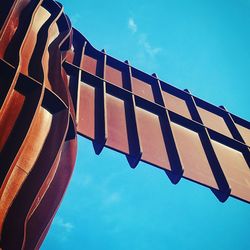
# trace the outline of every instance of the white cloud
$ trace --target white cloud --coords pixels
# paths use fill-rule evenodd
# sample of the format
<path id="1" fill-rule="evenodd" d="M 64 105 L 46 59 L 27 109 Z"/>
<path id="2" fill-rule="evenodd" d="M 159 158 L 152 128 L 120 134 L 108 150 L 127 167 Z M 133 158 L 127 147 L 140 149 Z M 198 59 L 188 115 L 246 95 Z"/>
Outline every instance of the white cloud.
<path id="1" fill-rule="evenodd" d="M 74 229 L 74 225 L 72 223 L 64 221 L 64 219 L 60 217 L 56 217 L 55 220 L 55 222 L 54 222 L 56 226 L 60 228 L 60 230 L 62 230 L 67 233 L 69 233 Z"/>
<path id="2" fill-rule="evenodd" d="M 137 32 L 137 26 L 133 18 L 131 16 L 128 20 L 128 27 L 132 32 L 133 33 Z"/>
<path id="3" fill-rule="evenodd" d="M 149 41 L 146 34 L 138 31 L 138 29 L 137 25 L 135 21 L 132 17 L 129 17 L 128 22 L 128 26 L 129 30 L 133 33 L 137 33 L 135 37 L 137 40 L 138 44 L 141 48 L 142 49 L 144 54 L 146 54 L 142 57 L 148 57 L 145 55 L 149 55 L 152 59 L 154 57 L 162 51 L 163 50 L 159 47 L 156 47 L 152 46 L 152 45 Z"/>
<path id="4" fill-rule="evenodd" d="M 163 50 L 159 47 L 153 47 L 149 42 L 146 35 L 145 34 L 141 34 L 138 41 L 139 45 L 141 45 L 144 49 L 146 53 L 152 57 L 156 56 L 158 53 L 162 51 Z"/>

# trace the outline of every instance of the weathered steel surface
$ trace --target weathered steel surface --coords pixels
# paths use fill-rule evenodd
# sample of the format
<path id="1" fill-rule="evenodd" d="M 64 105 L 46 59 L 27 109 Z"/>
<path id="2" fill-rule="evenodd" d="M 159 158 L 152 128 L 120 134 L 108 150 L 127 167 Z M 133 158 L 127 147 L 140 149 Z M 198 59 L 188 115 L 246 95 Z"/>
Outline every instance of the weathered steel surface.
<path id="1" fill-rule="evenodd" d="M 183 177 L 209 187 L 221 201 L 225 201 L 230 195 L 250 203 L 250 123 L 232 114 L 221 107 L 216 107 L 194 96 L 187 91 L 180 90 L 158 79 L 156 75 L 148 75 L 130 66 L 128 62 L 122 62 L 109 56 L 103 51 L 98 51 L 77 31 L 73 29 L 60 4 L 51 0 L 20 0 L 0 1 L 0 219 L 1 249 L 34 249 L 40 246 L 48 230 L 68 183 L 73 170 L 76 154 L 76 132 L 92 140 L 96 152 L 100 153 L 104 145 L 125 154 L 131 167 L 135 168 L 140 160 L 151 164 L 164 170 L 172 182 L 176 183 Z"/>
<path id="2" fill-rule="evenodd" d="M 61 5 L 53 1 L 17 0 L 19 1 L 1 1 L 0 10 L 1 10 L 0 21 L 1 26 L 0 37 L 0 162 L 0 223 L 1 249 L 34 249 L 40 246 L 67 186 L 73 169 L 76 155 L 76 130 L 74 109 L 68 88 L 68 79 L 62 67 L 65 55 L 62 51 L 70 49 L 72 31 L 70 23 L 64 13 Z"/>
<path id="3" fill-rule="evenodd" d="M 250 203 L 250 173 L 249 169 L 250 163 L 249 143 L 250 137 L 250 123 L 230 113 L 222 107 L 217 107 L 194 96 L 187 90 L 182 91 L 160 80 L 155 74 L 149 75 L 131 66 L 126 62 L 119 61 L 106 54 L 105 51 L 97 51 L 78 31 L 73 32 L 73 52 L 69 54 L 64 65 L 67 72 L 76 78 L 81 97 L 76 100 L 76 113 L 79 118 L 77 126 L 78 133 L 94 141 L 98 154 L 105 145 L 126 155 L 131 166 L 135 167 L 140 160 L 165 170 L 171 181 L 175 184 L 183 177 L 191 180 L 210 188 L 221 201 L 225 201 L 230 195 Z"/>

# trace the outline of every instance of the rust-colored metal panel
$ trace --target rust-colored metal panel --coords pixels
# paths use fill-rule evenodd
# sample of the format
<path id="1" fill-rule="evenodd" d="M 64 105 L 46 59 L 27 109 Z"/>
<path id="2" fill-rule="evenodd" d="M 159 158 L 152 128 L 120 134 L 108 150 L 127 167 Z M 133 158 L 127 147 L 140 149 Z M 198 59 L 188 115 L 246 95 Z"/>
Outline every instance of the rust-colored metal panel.
<path id="1" fill-rule="evenodd" d="M 192 119 L 187 104 L 185 100 L 173 94 L 169 93 L 165 91 L 162 92 L 166 108 L 185 117 L 189 119 Z"/>
<path id="2" fill-rule="evenodd" d="M 237 124 L 235 124 L 237 128 L 245 143 L 249 146 L 250 146 L 250 128 L 248 127 L 243 126 L 245 125 L 240 125 L 236 123 Z"/>
<path id="3" fill-rule="evenodd" d="M 140 79 L 136 77 L 132 76 L 132 89 L 133 93 L 148 100 L 153 102 L 155 101 L 154 98 L 153 92 L 152 85 L 148 83 L 143 81 Z"/>
<path id="4" fill-rule="evenodd" d="M 244 155 L 239 151 L 223 144 L 215 141 L 211 141 L 221 166 L 225 174 L 232 191 L 231 190 L 231 195 L 239 198 L 243 200 L 249 201 L 250 199 L 250 185 L 249 181 L 250 179 L 250 175 L 249 166 L 244 158 Z"/>
<path id="5" fill-rule="evenodd" d="M 2 151 L 5 144 L 6 144 L 7 140 L 9 137 L 11 132 L 17 121 L 19 115 L 24 104 L 25 98 L 22 94 L 16 91 L 14 91 L 13 96 L 10 101 L 10 105 L 6 108 L 6 112 L 3 115 L 1 120 L 0 129 L 1 136 L 0 141 L 0 150 Z"/>
<path id="6" fill-rule="evenodd" d="M 128 134 L 126 118 L 126 105 L 127 105 L 125 101 L 110 94 L 106 94 L 107 124 L 107 140 L 106 145 L 116 149 L 127 154 L 129 154 L 129 149 Z"/>
<path id="7" fill-rule="evenodd" d="M 139 136 L 141 144 L 142 150 L 142 160 L 156 165 L 170 171 L 170 163 L 165 143 L 163 131 L 162 130 L 167 128 L 161 128 L 160 120 L 158 115 L 144 109 L 140 107 L 136 107 L 136 113 L 138 124 L 139 132 Z"/>
<path id="8" fill-rule="evenodd" d="M 220 133 L 232 138 L 232 136 L 223 118 L 220 116 L 203 108 L 199 107 L 197 107 L 199 113 L 204 125 L 207 127 L 219 132 Z"/>
<path id="9" fill-rule="evenodd" d="M 98 51 L 76 30 L 72 28 L 69 19 L 63 12 L 62 5 L 52 0 L 15 0 L 0 4 L 1 13 L 0 20 L 0 163 L 0 249 L 38 249 L 46 235 L 71 177 L 76 157 L 76 133 L 86 137 L 93 141 L 95 151 L 98 155 L 105 146 L 125 154 L 130 166 L 134 168 L 141 160 L 164 170 L 173 183 L 177 183 L 182 177 L 209 187 L 220 201 L 225 201 L 230 195 L 250 203 L 250 122 L 232 114 L 223 107 L 217 107 L 194 96 L 187 90 L 183 91 L 159 79 L 155 74 L 149 75 L 131 66 L 128 61 L 122 62 L 108 55 L 103 51 Z"/>
<path id="10" fill-rule="evenodd" d="M 229 179 L 234 179 L 234 170 L 229 176 L 213 145 L 213 140 L 230 148 L 237 148 L 243 159 L 236 164 L 246 167 L 249 172 L 249 148 L 247 144 L 249 140 L 249 122 L 235 116 L 231 114 L 223 108 L 212 105 L 194 96 L 187 91 L 180 90 L 158 79 L 156 75 L 148 75 L 132 67 L 128 64 L 115 60 L 104 52 L 100 51 L 93 52 L 93 48 L 83 36 L 81 38 L 86 50 L 92 51 L 94 58 L 104 58 L 102 67 L 104 70 L 98 74 L 93 72 L 92 77 L 88 76 L 92 83 L 85 82 L 92 85 L 95 81 L 97 86 L 101 83 L 104 87 L 104 99 L 95 98 L 95 106 L 104 105 L 104 110 L 102 123 L 105 131 L 103 144 L 130 156 L 131 152 L 128 147 L 130 140 L 128 130 L 128 126 L 134 126 L 138 137 L 136 154 L 137 158 L 156 166 L 165 170 L 172 181 L 176 183 L 182 177 L 189 179 L 211 188 L 218 198 L 223 201 L 230 195 L 250 202 L 246 193 L 250 193 L 250 187 L 245 185 L 243 189 L 245 193 L 235 191 Z M 129 112 L 125 112 L 128 98 L 132 100 L 132 104 L 128 110 L 132 110 L 135 116 L 134 122 L 127 119 Z M 81 128 L 85 120 L 80 118 L 78 126 L 78 132 L 83 135 L 89 137 Z M 80 100 L 78 114 L 89 108 Z M 242 175 L 240 179 L 249 178 L 245 173 L 238 171 L 237 175 Z M 88 93 L 81 87 L 80 98 Z M 83 76 L 90 73 L 79 68 Z M 116 91 L 106 92 L 113 85 Z M 86 115 L 85 125 L 92 115 Z M 75 66 L 67 62 L 66 66 L 70 68 Z M 95 112 L 95 120 L 99 114 Z"/>
<path id="11" fill-rule="evenodd" d="M 106 67 L 106 69 L 105 80 L 114 84 L 120 87 L 123 87 L 123 81 L 122 72 L 118 69 L 117 69 L 114 67 L 112 67 L 107 64 Z"/>
<path id="12" fill-rule="evenodd" d="M 17 0 L 5 5 L 1 4 L 1 24 L 0 35 L 1 39 L 0 48 L 0 161 L 1 168 L 0 175 L 0 225 L 1 249 L 34 249 L 39 248 L 46 234 L 46 229 L 50 224 L 71 176 L 76 156 L 76 117 L 68 86 L 69 84 L 67 76 L 62 66 L 65 52 L 70 49 L 72 28 L 67 18 L 63 13 L 61 5 L 53 1 L 41 1 Z"/>
<path id="13" fill-rule="evenodd" d="M 87 55 L 84 55 L 83 65 L 82 63 L 83 70 L 84 70 L 95 75 L 97 74 L 97 59 Z"/>
<path id="14" fill-rule="evenodd" d="M 225 163 L 220 160 L 221 156 L 215 151 L 213 140 L 229 148 L 237 148 L 242 156 L 242 160 L 236 163 L 241 166 L 246 166 L 249 172 L 250 158 L 248 141 L 249 143 L 250 123 L 230 113 L 222 107 L 217 107 L 194 96 L 188 91 L 178 89 L 158 79 L 156 75 L 149 75 L 134 68 L 126 62 L 119 62 L 102 51 L 95 50 L 84 37 L 78 35 L 78 42 L 84 44 L 85 48 L 83 52 L 88 50 L 88 58 L 93 52 L 93 58 L 99 58 L 99 71 L 92 72 L 79 68 L 83 77 L 87 75 L 85 84 L 92 84 L 96 81 L 96 86 L 103 85 L 104 91 L 99 103 L 97 95 L 94 102 L 90 102 L 95 106 L 90 108 L 80 100 L 78 112 L 80 114 L 85 110 L 95 110 L 99 104 L 104 104 L 102 122 L 104 131 L 101 138 L 95 136 L 94 142 L 97 140 L 102 141 L 103 145 L 124 153 L 127 157 L 131 155 L 130 145 L 136 144 L 136 159 L 144 161 L 165 170 L 171 180 L 175 183 L 182 177 L 186 178 L 210 188 L 215 193 L 219 200 L 224 201 L 231 195 L 237 198 L 250 202 L 249 197 L 244 194 L 249 191 L 246 182 L 244 187 L 245 193 L 237 191 L 235 185 L 231 185 L 232 180 L 237 179 L 236 175 L 241 175 L 241 181 L 245 178 L 249 179 L 248 175 L 244 178 L 245 172 L 239 171 L 240 167 L 236 169 L 237 174 L 232 170 L 231 174 L 226 173 Z M 89 134 L 85 133 L 81 126 L 88 121 L 80 118 L 77 129 L 78 133 L 90 138 Z M 134 127 L 136 136 L 131 138 L 128 127 Z M 90 94 L 81 87 L 80 97 L 87 95 L 90 99 Z M 93 115 L 92 111 L 89 115 L 85 112 L 84 117 L 92 119 Z M 135 116 L 135 120 L 128 119 L 130 111 Z M 67 67 L 71 68 L 79 66 L 66 62 Z M 234 155 L 229 151 L 223 150 L 224 157 L 228 154 Z M 107 91 L 113 85 L 114 91 Z M 131 104 L 128 109 L 127 103 L 129 99 Z M 96 131 L 91 131 L 92 135 L 96 135 Z M 92 79 L 89 83 L 87 78 Z M 82 58 L 84 63 L 85 55 Z"/>
<path id="15" fill-rule="evenodd" d="M 96 90 L 93 86 L 83 83 L 80 86 L 80 105 L 81 109 L 79 109 L 79 125 L 78 123 L 79 132 L 92 139 L 95 139 L 95 106 Z"/>
<path id="16" fill-rule="evenodd" d="M 215 179 L 208 160 L 200 138 L 198 133 L 190 129 L 184 127 L 175 123 L 172 123 L 173 130 L 179 154 L 181 158 L 184 170 L 183 175 L 187 178 L 198 182 L 214 189 L 219 189 Z"/>

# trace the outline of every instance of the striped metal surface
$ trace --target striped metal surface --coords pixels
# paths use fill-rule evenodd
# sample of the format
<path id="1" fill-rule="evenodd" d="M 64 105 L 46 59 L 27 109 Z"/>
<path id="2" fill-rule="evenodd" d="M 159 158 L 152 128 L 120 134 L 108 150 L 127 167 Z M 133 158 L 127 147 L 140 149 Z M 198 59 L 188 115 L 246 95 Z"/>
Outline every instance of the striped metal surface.
<path id="1" fill-rule="evenodd" d="M 68 79 L 62 67 L 64 55 L 63 51 L 69 49 L 72 30 L 70 23 L 65 16 L 61 5 L 53 1 L 21 1 L 1 1 L 0 62 L 0 164 L 0 225 L 1 249 L 34 249 L 39 247 L 45 236 L 61 200 L 66 188 L 73 170 L 76 154 L 76 143 L 75 114 L 68 88 Z"/>
<path id="2" fill-rule="evenodd" d="M 127 62 L 122 62 L 108 55 L 103 51 L 96 50 L 79 32 L 75 31 L 73 37 L 73 52 L 69 53 L 64 66 L 66 70 L 75 80 L 78 87 L 78 97 L 75 103 L 78 117 L 77 132 L 93 141 L 98 154 L 105 145 L 126 155 L 129 163 L 134 169 L 140 160 L 164 170 L 173 183 L 177 183 L 182 177 L 209 187 L 220 201 L 224 201 L 231 196 L 250 203 L 250 173 L 249 169 L 250 163 L 250 123 L 232 114 L 223 107 L 217 107 L 192 95 L 188 90 L 181 90 L 159 79 L 155 74 L 149 75 L 133 67 Z"/>
<path id="3" fill-rule="evenodd" d="M 122 62 L 92 47 L 85 37 L 72 27 L 60 4 L 52 0 L 18 0 L 0 1 L 0 168 L 0 249 L 32 249 L 39 248 L 48 230 L 68 184 L 73 170 L 77 149 L 77 133 L 91 140 L 98 155 L 105 146 L 125 154 L 131 167 L 135 168 L 139 161 L 144 161 L 165 171 L 168 177 L 175 185 L 182 177 L 209 187 L 220 201 L 225 201 L 230 195 L 250 203 L 250 123 L 230 113 L 222 107 L 217 107 L 194 96 L 186 90 L 182 91 L 162 81 L 155 75 L 149 75 L 133 67 L 127 62 Z"/>

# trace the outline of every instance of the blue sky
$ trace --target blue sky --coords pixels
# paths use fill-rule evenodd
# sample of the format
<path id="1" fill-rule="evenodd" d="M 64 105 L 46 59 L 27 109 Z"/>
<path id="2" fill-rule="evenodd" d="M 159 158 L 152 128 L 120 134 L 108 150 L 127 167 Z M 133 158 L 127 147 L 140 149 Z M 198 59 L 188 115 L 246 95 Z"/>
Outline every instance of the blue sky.
<path id="1" fill-rule="evenodd" d="M 171 184 L 164 172 L 141 162 L 135 170 L 129 167 L 124 156 L 105 148 L 100 156 L 96 156 L 90 141 L 79 137 L 79 145 L 77 161 L 74 174 L 61 206 L 41 249 L 132 250 L 199 249 L 250 249 L 249 233 L 250 217 L 250 206 L 231 197 L 224 205 L 218 201 L 209 189 L 203 187 L 183 179 L 176 185 Z M 231 112 L 250 121 L 249 101 L 250 97 L 250 0 L 223 0 L 197 1 L 192 0 L 116 1 L 107 0 L 103 1 L 61 1 L 76 28 L 82 32 L 97 49 L 106 49 L 107 53 L 123 61 L 128 59 L 132 65 L 151 74 L 155 72 L 163 80 L 182 89 L 187 88 L 195 95 L 216 105 L 223 105 Z"/>

